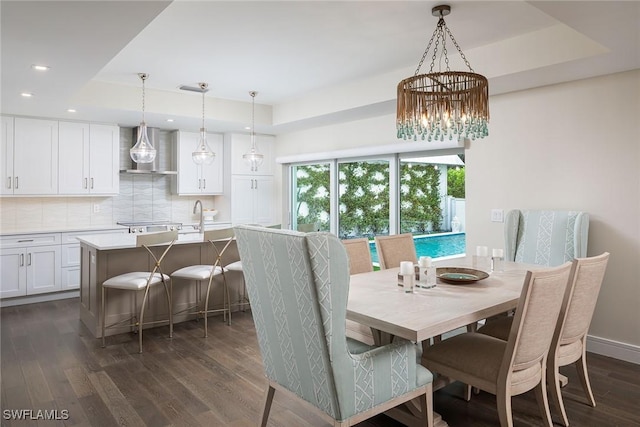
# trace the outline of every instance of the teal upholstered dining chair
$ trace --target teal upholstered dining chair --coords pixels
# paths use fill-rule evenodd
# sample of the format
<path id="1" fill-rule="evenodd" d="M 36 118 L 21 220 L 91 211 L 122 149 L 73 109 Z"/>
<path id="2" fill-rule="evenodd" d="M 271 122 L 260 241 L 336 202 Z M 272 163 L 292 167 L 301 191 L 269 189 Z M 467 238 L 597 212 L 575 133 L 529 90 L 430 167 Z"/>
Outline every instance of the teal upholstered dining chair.
<path id="1" fill-rule="evenodd" d="M 506 214 L 504 227 L 505 247 L 505 260 L 547 266 L 558 266 L 568 261 L 587 256 L 587 251 L 589 216 L 587 212 L 548 210 L 511 210 Z"/>
<path id="2" fill-rule="evenodd" d="M 345 249 L 336 236 L 328 233 L 303 233 L 287 230 L 277 230 L 248 226 L 235 227 L 236 239 L 248 291 L 265 373 L 268 383 L 260 425 L 266 426 L 275 391 L 301 399 L 336 426 L 350 426 L 415 398 L 420 400 L 420 424 L 433 426 L 432 399 L 432 374 L 417 362 L 415 344 L 403 340 L 381 347 L 372 347 L 348 339 L 345 334 L 346 311 L 349 288 L 349 262 Z"/>

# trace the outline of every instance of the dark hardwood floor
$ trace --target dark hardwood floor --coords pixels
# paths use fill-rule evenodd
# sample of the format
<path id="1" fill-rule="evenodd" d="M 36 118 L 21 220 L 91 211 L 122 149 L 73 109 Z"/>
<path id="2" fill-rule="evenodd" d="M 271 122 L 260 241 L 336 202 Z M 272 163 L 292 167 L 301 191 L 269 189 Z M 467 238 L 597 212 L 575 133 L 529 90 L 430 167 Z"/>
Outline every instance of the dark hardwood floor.
<path id="1" fill-rule="evenodd" d="M 168 338 L 168 326 L 144 331 L 144 354 L 139 354 L 135 335 L 124 334 L 108 338 L 106 349 L 78 321 L 78 299 L 71 299 L 1 309 L 1 390 L 2 426 L 44 425 L 103 426 L 255 426 L 262 402 L 265 383 L 250 311 L 235 314 L 230 328 L 216 317 L 209 324 L 209 339 L 202 338 L 202 324 L 194 321 L 176 325 L 173 339 Z M 588 361 L 597 407 L 593 409 L 587 405 L 573 367 L 563 368 L 562 372 L 569 377 L 569 384 L 562 390 L 571 426 L 640 426 L 640 366 L 590 353 Z M 460 398 L 461 385 L 454 383 L 434 395 L 435 408 L 452 427 L 483 426 L 498 426 L 494 396 L 483 392 L 467 402 Z M 284 399 L 277 393 L 268 426 L 327 426 L 331 425 L 295 402 Z M 539 426 L 541 422 L 533 392 L 512 398 L 515 426 Z M 69 419 L 56 421 L 34 420 L 11 420 L 9 410 L 33 410 L 29 417 L 38 418 L 38 410 L 57 410 L 57 417 Z M 395 426 L 401 425 L 383 415 L 359 424 L 364 427 Z"/>

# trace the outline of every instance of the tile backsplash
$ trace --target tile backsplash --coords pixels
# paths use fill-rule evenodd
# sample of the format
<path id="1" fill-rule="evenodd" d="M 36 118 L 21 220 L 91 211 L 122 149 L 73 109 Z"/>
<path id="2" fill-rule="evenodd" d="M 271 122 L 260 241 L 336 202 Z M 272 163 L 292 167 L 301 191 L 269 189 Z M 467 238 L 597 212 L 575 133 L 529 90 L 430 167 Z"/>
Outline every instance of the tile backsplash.
<path id="1" fill-rule="evenodd" d="M 193 214 L 193 207 L 196 200 L 200 199 L 205 209 L 216 207 L 216 200 L 225 196 L 179 196 L 171 193 L 171 180 L 176 178 L 170 175 L 129 174 L 121 173 L 120 178 L 120 193 L 115 197 L 0 197 L 0 231 L 5 232 L 46 230 L 50 229 L 83 228 L 94 226 L 99 228 L 111 226 L 120 221 L 173 221 L 185 223 L 193 223 L 198 221 L 198 216 Z M 132 137 L 131 128 L 121 128 L 120 132 L 121 158 L 121 169 L 130 168 L 127 159 Z M 230 219 L 222 211 L 216 219 L 222 221 Z M 169 131 L 160 131 L 160 138 L 169 139 Z M 165 150 L 171 150 L 168 143 L 159 144 Z M 166 162 L 170 157 L 170 152 L 162 153 Z"/>

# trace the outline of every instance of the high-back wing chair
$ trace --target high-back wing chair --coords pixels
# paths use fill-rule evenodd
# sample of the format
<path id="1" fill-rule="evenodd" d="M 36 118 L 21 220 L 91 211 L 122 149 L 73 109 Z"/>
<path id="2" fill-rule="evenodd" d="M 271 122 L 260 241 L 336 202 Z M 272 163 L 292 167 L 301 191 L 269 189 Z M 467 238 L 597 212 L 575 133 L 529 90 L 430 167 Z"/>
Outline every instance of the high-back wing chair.
<path id="1" fill-rule="evenodd" d="M 557 266 L 577 258 L 586 257 L 587 251 L 589 216 L 587 212 L 569 211 L 539 210 L 511 210 L 506 214 L 504 227 L 505 247 L 505 260 L 547 266 Z"/>
<path id="2" fill-rule="evenodd" d="M 569 425 L 560 389 L 560 378 L 559 367 L 574 364 L 577 369 L 581 383 L 588 401 L 592 408 L 596 406 L 588 375 L 586 360 L 586 338 L 610 255 L 606 252 L 600 255 L 588 258 L 579 258 L 574 260 L 569 285 L 565 294 L 561 311 L 550 350 L 547 365 L 548 388 L 551 393 L 551 399 L 560 413 L 565 426 Z M 505 340 L 507 339 L 511 328 L 512 318 L 508 317 L 485 324 L 478 332 Z"/>
<path id="3" fill-rule="evenodd" d="M 262 426 L 266 426 L 272 401 L 276 390 L 305 401 L 336 426 L 350 426 L 414 398 L 420 398 L 422 424 L 432 426 L 432 374 L 416 362 L 416 345 L 403 340 L 381 347 L 371 348 L 360 344 L 358 352 L 350 352 L 349 341 L 345 335 L 345 325 L 349 283 L 348 259 L 344 248 L 336 236 L 328 233 L 303 233 L 287 230 L 276 230 L 247 226 L 237 226 L 235 232 L 247 287 L 252 304 L 252 312 L 268 386 L 261 421 Z"/>
<path id="4" fill-rule="evenodd" d="M 381 270 L 398 267 L 402 261 L 411 261 L 415 264 L 418 263 L 414 240 L 412 234 L 408 233 L 384 236 L 375 236 L 375 243 Z"/>
<path id="5" fill-rule="evenodd" d="M 447 377 L 458 380 L 496 395 L 499 420 L 502 427 L 512 426 L 511 397 L 534 389 L 542 414 L 544 425 L 552 426 L 546 391 L 546 362 L 570 275 L 571 263 L 566 263 L 561 266 L 527 273 L 519 301 L 507 341 L 475 332 L 467 332 L 442 341 L 426 349 L 422 357 L 423 364 L 432 371 Z"/>

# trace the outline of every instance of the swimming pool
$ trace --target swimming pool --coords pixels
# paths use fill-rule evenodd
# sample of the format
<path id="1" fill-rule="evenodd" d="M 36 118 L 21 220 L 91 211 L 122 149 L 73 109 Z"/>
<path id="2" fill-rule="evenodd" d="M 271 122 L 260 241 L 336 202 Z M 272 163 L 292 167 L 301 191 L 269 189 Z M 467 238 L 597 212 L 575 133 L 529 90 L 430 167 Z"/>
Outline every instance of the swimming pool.
<path id="1" fill-rule="evenodd" d="M 414 237 L 414 241 L 418 258 L 419 256 L 429 256 L 433 258 L 462 254 L 466 253 L 465 233 L 446 233 L 448 234 L 426 235 Z M 370 247 L 372 260 L 375 264 L 379 262 L 377 253 L 374 242 L 370 242 Z"/>

